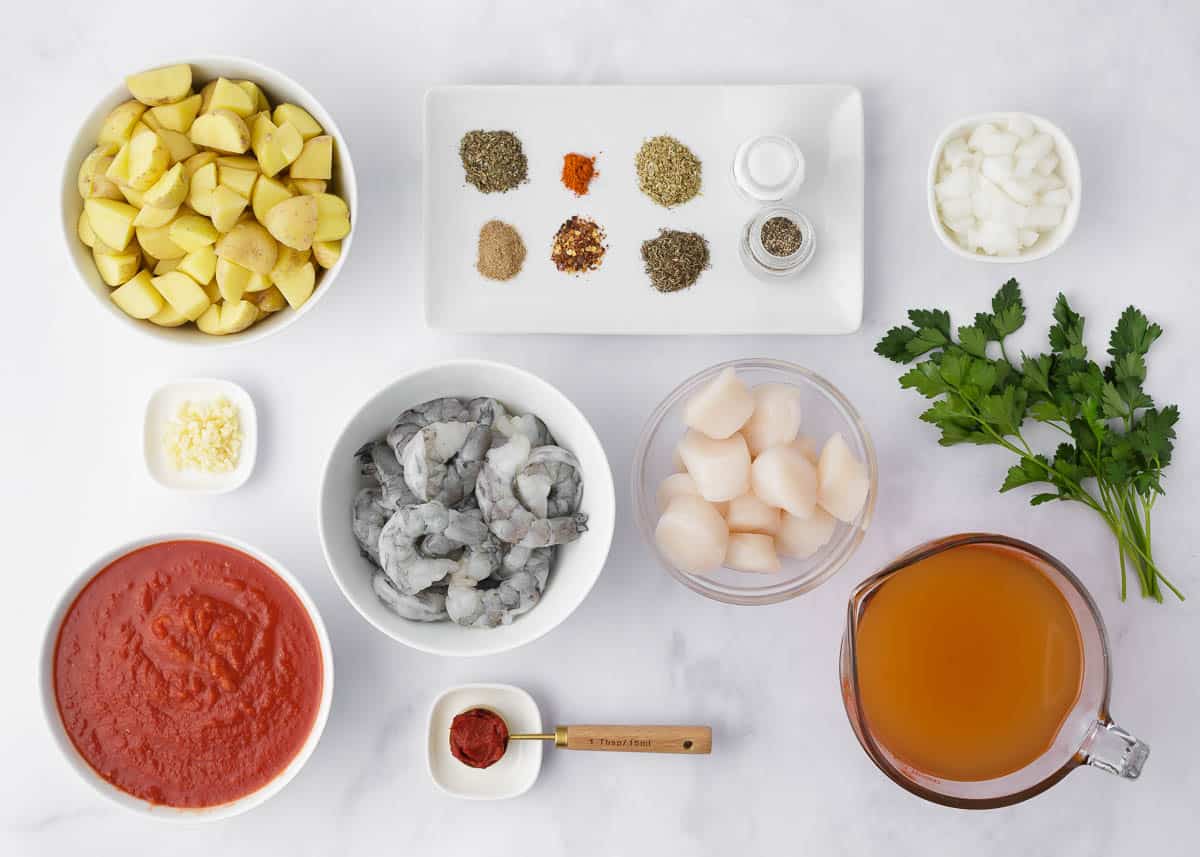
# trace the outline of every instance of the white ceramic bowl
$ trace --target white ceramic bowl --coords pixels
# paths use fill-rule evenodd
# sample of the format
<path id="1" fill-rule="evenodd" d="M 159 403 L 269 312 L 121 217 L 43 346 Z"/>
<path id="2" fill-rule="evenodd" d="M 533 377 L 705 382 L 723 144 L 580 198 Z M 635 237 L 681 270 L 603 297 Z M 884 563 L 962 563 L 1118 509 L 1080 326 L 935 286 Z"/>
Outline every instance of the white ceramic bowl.
<path id="1" fill-rule="evenodd" d="M 334 139 L 333 179 L 328 189 L 345 199 L 351 213 L 352 230 L 342 241 L 340 258 L 330 270 L 318 272 L 317 289 L 299 311 L 288 308 L 272 314 L 241 333 L 224 336 L 206 335 L 190 324 L 175 328 L 165 328 L 127 316 L 110 299 L 111 288 L 104 283 L 96 269 L 91 252 L 77 237 L 77 221 L 84 205 L 77 191 L 77 175 L 80 164 L 96 145 L 95 141 L 104 119 L 115 106 L 131 98 L 123 80 L 114 81 L 114 86 L 87 114 L 67 153 L 62 176 L 62 225 L 68 253 L 85 286 L 105 312 L 127 326 L 161 341 L 199 347 L 219 347 L 258 340 L 283 329 L 313 310 L 333 285 L 349 254 L 358 225 L 357 184 L 348 144 L 331 116 L 303 86 L 276 70 L 248 59 L 223 56 L 204 56 L 172 60 L 157 65 L 188 63 L 193 67 L 194 80 L 203 84 L 220 76 L 236 79 L 248 79 L 259 85 L 273 105 L 283 102 L 295 103 L 309 112 Z M 129 74 L 143 70 L 131 67 Z"/>
<path id="2" fill-rule="evenodd" d="M 564 621 L 585 598 L 605 565 L 615 528 L 615 497 L 612 473 L 600 440 L 583 414 L 557 389 L 531 373 L 506 364 L 482 360 L 457 360 L 409 372 L 375 394 L 350 418 L 331 450 L 323 478 L 318 516 L 322 546 L 333 577 L 348 600 L 365 619 L 391 638 L 423 652 L 455 656 L 488 655 L 510 650 L 537 639 Z M 579 458 L 583 476 L 582 512 L 588 514 L 588 531 L 578 540 L 559 549 L 545 592 L 537 606 L 508 625 L 491 628 L 466 628 L 449 621 L 426 623 L 407 620 L 390 611 L 375 595 L 371 582 L 374 565 L 362 556 L 350 526 L 352 500 L 365 483 L 354 454 L 363 444 L 383 437 L 400 412 L 431 399 L 445 396 L 496 398 L 513 412 L 538 414 L 559 442 Z"/>
<path id="3" fill-rule="evenodd" d="M 51 614 L 43 640 L 39 671 L 39 687 L 44 715 L 54 742 L 69 765 L 90 785 L 102 795 L 129 810 L 163 821 L 189 823 L 213 821 L 239 815 L 260 805 L 283 789 L 308 761 L 319 741 L 327 720 L 333 696 L 334 662 L 327 631 L 316 605 L 297 579 L 279 562 L 263 552 L 241 541 L 212 533 L 184 531 L 164 533 L 137 539 L 112 548 L 87 565 L 58 600 Z M 193 540 L 214 542 L 236 549 L 264 563 L 290 587 L 306 610 L 318 637 L 323 664 L 323 688 L 316 719 L 305 743 L 285 769 L 263 787 L 230 803 L 204 808 L 179 808 L 152 804 L 119 789 L 99 776 L 80 755 L 65 732 L 56 702 L 53 679 L 54 657 L 60 625 L 78 595 L 94 576 L 120 557 L 148 545 L 175 540 Z"/>
<path id="4" fill-rule="evenodd" d="M 952 123 L 937 139 L 930 160 L 927 177 L 927 204 L 932 226 L 941 243 L 954 254 L 964 258 L 987 263 L 1021 263 L 1043 258 L 1054 252 L 1066 242 L 1077 224 L 1081 202 L 1081 173 L 1078 155 L 1071 141 L 1061 129 L 1044 118 L 1023 112 L 1033 123 L 1037 131 L 1046 133 L 1053 137 L 1060 162 L 1058 173 L 1071 193 L 1072 198 L 1061 223 L 1053 229 L 1042 234 L 1033 246 L 1014 256 L 994 256 L 968 251 L 957 243 L 941 220 L 934 189 L 939 161 L 945 146 L 952 138 L 983 123 L 1004 121 L 1019 111 L 985 113 L 969 116 Z"/>

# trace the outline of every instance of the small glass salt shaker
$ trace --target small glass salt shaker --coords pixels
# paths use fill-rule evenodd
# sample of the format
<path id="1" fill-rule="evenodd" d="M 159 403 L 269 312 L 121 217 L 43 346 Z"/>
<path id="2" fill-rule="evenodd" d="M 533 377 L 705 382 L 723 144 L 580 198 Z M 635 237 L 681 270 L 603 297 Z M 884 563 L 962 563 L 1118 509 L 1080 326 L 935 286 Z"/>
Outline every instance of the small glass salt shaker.
<path id="1" fill-rule="evenodd" d="M 746 140 L 739 147 L 735 155 L 732 169 L 735 183 L 744 196 L 755 202 L 779 202 L 796 192 L 805 180 L 805 162 L 803 154 L 798 145 L 788 137 L 780 135 L 763 135 Z"/>
<path id="2" fill-rule="evenodd" d="M 787 206 L 776 205 L 763 208 L 748 221 L 740 244 L 741 256 L 745 265 L 751 272 L 778 277 L 794 274 L 802 270 L 811 262 L 815 249 L 815 233 L 811 221 L 800 212 Z M 762 235 L 764 224 L 776 217 L 781 217 L 791 222 L 800 231 L 800 245 L 792 252 L 784 256 L 776 255 L 769 251 L 763 243 Z"/>

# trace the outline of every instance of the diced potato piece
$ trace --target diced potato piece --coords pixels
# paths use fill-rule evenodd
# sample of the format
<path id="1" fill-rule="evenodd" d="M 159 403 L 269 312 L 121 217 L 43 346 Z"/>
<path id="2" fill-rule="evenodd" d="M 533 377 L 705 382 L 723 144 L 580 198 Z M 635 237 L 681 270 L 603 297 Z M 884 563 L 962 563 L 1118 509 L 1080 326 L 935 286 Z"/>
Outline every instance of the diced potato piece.
<path id="1" fill-rule="evenodd" d="M 288 183 L 289 189 L 296 194 L 310 194 L 314 195 L 318 194 L 325 193 L 328 185 L 327 180 L 313 179 L 293 179 L 289 178 Z"/>
<path id="2" fill-rule="evenodd" d="M 255 158 L 249 155 L 220 155 L 217 159 L 218 166 L 249 171 L 258 171 L 258 164 Z"/>
<path id="3" fill-rule="evenodd" d="M 252 220 L 243 220 L 227 233 L 221 237 L 216 246 L 216 252 L 219 257 L 225 258 L 253 271 L 267 276 L 274 267 L 277 259 L 278 245 L 266 228 Z"/>
<path id="4" fill-rule="evenodd" d="M 291 193 L 281 182 L 263 175 L 256 181 L 251 196 L 251 203 L 255 217 L 260 223 L 265 221 L 267 213 L 274 205 L 291 197 Z"/>
<path id="5" fill-rule="evenodd" d="M 139 121 L 146 110 L 146 106 L 135 99 L 120 104 L 107 115 L 103 123 L 97 141 L 99 145 L 114 144 L 118 146 L 122 145 L 130 139 L 135 124 Z"/>
<path id="6" fill-rule="evenodd" d="M 184 169 L 185 173 L 190 180 L 200 168 L 208 164 L 216 162 L 218 157 L 215 152 L 205 151 L 201 151 L 196 154 L 186 159 L 184 163 Z"/>
<path id="7" fill-rule="evenodd" d="M 186 134 L 199 112 L 202 96 L 197 93 L 173 104 L 150 108 L 149 113 L 161 128 Z"/>
<path id="8" fill-rule="evenodd" d="M 168 225 L 177 215 L 179 207 L 167 209 L 146 205 L 139 210 L 133 222 L 134 227 L 160 227 Z"/>
<path id="9" fill-rule="evenodd" d="M 212 80 L 205 84 L 200 93 L 201 98 L 200 115 L 210 111 L 211 99 L 216 86 L 216 80 Z"/>
<path id="10" fill-rule="evenodd" d="M 129 166 L 130 150 L 129 143 L 124 143 L 108 164 L 104 175 L 113 182 L 120 186 L 129 185 Z"/>
<path id="11" fill-rule="evenodd" d="M 266 114 L 261 114 L 255 119 L 251 132 L 251 144 L 263 174 L 269 176 L 274 176 L 296 159 L 303 150 L 304 143 L 300 134 L 292 124 L 286 123 L 282 126 L 276 126 Z"/>
<path id="12" fill-rule="evenodd" d="M 249 148 L 250 142 L 249 131 L 243 119 L 234 112 L 224 109 L 219 109 L 198 116 L 189 130 L 189 139 L 196 145 L 237 154 L 244 153 Z"/>
<path id="13" fill-rule="evenodd" d="M 297 309 L 307 301 L 313 292 L 315 284 L 315 269 L 310 261 L 299 268 L 279 275 L 274 278 L 274 284 L 285 297 L 292 308 Z"/>
<path id="14" fill-rule="evenodd" d="M 172 271 L 151 280 L 154 287 L 176 311 L 190 320 L 194 321 L 207 310 L 211 303 L 204 291 L 196 282 L 186 275 L 177 271 Z"/>
<path id="15" fill-rule="evenodd" d="M 118 286 L 126 282 L 138 272 L 142 262 L 141 254 L 136 249 L 114 254 L 106 254 L 97 252 L 93 248 L 93 258 L 102 279 L 108 286 Z"/>
<path id="16" fill-rule="evenodd" d="M 250 278 L 246 285 L 245 290 L 246 294 L 263 291 L 273 286 L 273 281 L 270 275 L 265 275 L 255 272 L 251 272 Z"/>
<path id="17" fill-rule="evenodd" d="M 169 129 L 160 129 L 156 131 L 163 145 L 167 148 L 171 164 L 182 162 L 196 155 L 198 150 L 184 133 L 176 132 Z"/>
<path id="18" fill-rule="evenodd" d="M 163 306 L 160 311 L 147 319 L 151 322 L 159 326 L 166 327 L 178 327 L 188 322 L 187 318 L 178 312 L 168 303 L 164 302 Z"/>
<path id="19" fill-rule="evenodd" d="M 321 135 L 305 141 L 303 149 L 289 168 L 289 174 L 292 178 L 313 179 L 322 179 L 329 180 L 332 176 L 332 165 L 333 137 L 326 135 Z"/>
<path id="20" fill-rule="evenodd" d="M 144 198 L 142 192 L 127 186 L 121 185 L 119 187 L 122 195 L 130 205 L 139 209 L 144 206 Z"/>
<path id="21" fill-rule="evenodd" d="M 221 308 L 219 303 L 212 303 L 206 309 L 195 321 L 198 329 L 202 332 L 211 335 L 224 335 L 225 331 L 221 328 Z"/>
<path id="22" fill-rule="evenodd" d="M 171 241 L 185 251 L 185 253 L 213 244 L 219 238 L 219 233 L 210 220 L 195 214 L 179 216 L 171 225 L 169 235 Z"/>
<path id="23" fill-rule="evenodd" d="M 271 106 L 266 96 L 261 89 L 255 82 L 248 80 L 240 80 L 235 82 L 249 95 L 254 105 L 254 110 L 262 112 L 270 112 Z"/>
<path id="24" fill-rule="evenodd" d="M 122 202 L 108 199 L 87 199 L 83 205 L 93 232 L 105 245 L 119 251 L 124 250 L 132 239 L 134 230 L 133 221 L 138 212 L 134 207 Z"/>
<path id="25" fill-rule="evenodd" d="M 245 300 L 237 301 L 226 300 L 221 308 L 220 325 L 223 332 L 228 334 L 242 331 L 252 325 L 258 319 L 258 309 L 255 304 Z"/>
<path id="26" fill-rule="evenodd" d="M 337 262 L 341 253 L 341 241 L 314 241 L 312 248 L 312 254 L 317 263 L 323 268 L 328 269 L 333 267 Z"/>
<path id="27" fill-rule="evenodd" d="M 88 221 L 86 210 L 81 210 L 77 223 L 77 233 L 80 240 L 84 245 L 90 248 L 95 246 L 97 238 Z"/>
<path id="28" fill-rule="evenodd" d="M 110 293 L 110 297 L 116 305 L 128 315 L 137 319 L 147 319 L 158 313 L 164 305 L 164 299 L 152 285 L 150 272 L 142 269 L 137 274 Z"/>
<path id="29" fill-rule="evenodd" d="M 237 223 L 239 218 L 248 204 L 248 199 L 229 187 L 219 184 L 212 193 L 211 200 L 211 217 L 213 225 L 222 233 L 230 231 Z"/>
<path id="30" fill-rule="evenodd" d="M 151 106 L 174 104 L 186 98 L 191 91 L 192 73 L 190 65 L 180 64 L 147 71 L 126 77 L 126 84 L 133 96 L 142 103 Z"/>
<path id="31" fill-rule="evenodd" d="M 170 271 L 177 270 L 184 257 L 160 260 L 153 266 L 153 272 L 154 276 L 160 276 Z"/>
<path id="32" fill-rule="evenodd" d="M 144 194 L 143 198 L 146 206 L 151 206 L 161 209 L 174 209 L 181 205 L 187 197 L 189 182 L 182 165 L 177 163 L 163 174 Z M 161 224 L 145 224 L 149 225 L 163 225 Z"/>
<path id="33" fill-rule="evenodd" d="M 199 284 L 206 284 L 213 280 L 216 271 L 217 259 L 214 249 L 210 246 L 205 246 L 189 253 L 178 261 L 177 269 L 189 276 Z"/>
<path id="34" fill-rule="evenodd" d="M 215 276 L 220 294 L 227 300 L 237 301 L 241 299 L 253 274 L 250 270 L 227 259 L 218 257 L 215 267 Z"/>
<path id="35" fill-rule="evenodd" d="M 349 211 L 345 202 L 339 196 L 323 193 L 315 196 L 317 203 L 318 219 L 317 226 L 313 241 L 324 241 L 339 240 L 349 233 L 350 229 Z"/>
<path id="36" fill-rule="evenodd" d="M 295 196 L 274 205 L 267 213 L 264 224 L 275 239 L 288 246 L 298 250 L 306 250 L 310 248 L 317 231 L 319 214 L 317 198 L 313 196 Z"/>
<path id="37" fill-rule="evenodd" d="M 272 118 L 275 125 L 281 126 L 288 122 L 295 127 L 305 142 L 324 133 L 323 129 L 307 111 L 295 104 L 285 103 L 277 106 L 273 113 Z"/>
<path id="38" fill-rule="evenodd" d="M 310 260 L 311 252 L 294 250 L 286 245 L 280 245 L 278 252 L 276 262 L 270 273 L 271 278 L 281 273 L 287 273 L 301 267 Z"/>
<path id="39" fill-rule="evenodd" d="M 190 207 L 199 214 L 209 216 L 212 210 L 212 194 L 217 185 L 218 168 L 216 162 L 210 162 L 199 167 L 191 177 L 187 202 Z"/>
<path id="40" fill-rule="evenodd" d="M 261 292 L 250 296 L 253 301 L 257 304 L 261 312 L 266 313 L 278 312 L 287 306 L 286 299 L 277 287 L 273 286 Z"/>
<path id="41" fill-rule="evenodd" d="M 118 200 L 122 198 L 119 189 L 106 173 L 119 149 L 115 144 L 106 144 L 96 148 L 86 156 L 79 169 L 77 176 L 77 188 L 82 199 L 95 198 L 104 198 Z"/>
<path id="42" fill-rule="evenodd" d="M 129 155 L 129 177 L 127 183 L 130 187 L 143 192 L 149 189 L 167 169 L 170 157 L 170 153 L 157 134 L 143 123 L 138 123 L 135 127 L 128 147 Z"/>
<path id="43" fill-rule="evenodd" d="M 241 196 L 249 199 L 254 185 L 259 175 L 257 170 L 244 170 L 218 164 L 218 184 L 230 188 Z"/>
<path id="44" fill-rule="evenodd" d="M 214 304 L 219 303 L 222 299 L 222 295 L 219 287 L 215 279 L 206 284 L 202 284 L 201 287 L 210 302 Z"/>
<path id="45" fill-rule="evenodd" d="M 138 243 L 144 251 L 159 259 L 178 259 L 186 255 L 186 250 L 173 242 L 170 237 L 170 225 L 159 227 L 137 227 L 136 231 Z"/>
<path id="46" fill-rule="evenodd" d="M 252 97 L 247 91 L 234 82 L 222 77 L 217 79 L 216 84 L 212 92 L 209 103 L 209 112 L 215 112 L 219 110 L 228 110 L 243 118 L 250 116 L 256 109 L 257 99 Z"/>

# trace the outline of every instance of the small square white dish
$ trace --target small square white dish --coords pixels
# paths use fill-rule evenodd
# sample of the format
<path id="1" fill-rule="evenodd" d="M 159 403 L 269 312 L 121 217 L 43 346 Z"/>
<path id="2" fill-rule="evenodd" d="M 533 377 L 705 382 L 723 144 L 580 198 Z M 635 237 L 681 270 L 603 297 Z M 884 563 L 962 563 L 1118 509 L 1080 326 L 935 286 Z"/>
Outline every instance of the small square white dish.
<path id="1" fill-rule="evenodd" d="M 425 314 L 429 327 L 466 333 L 653 334 L 850 334 L 861 327 L 864 286 L 864 128 L 862 94 L 852 85 L 576 86 L 460 86 L 432 88 L 426 95 L 424 144 Z M 798 144 L 806 165 L 806 180 L 786 201 L 809 217 L 821 243 L 810 266 L 802 273 L 782 278 L 760 278 L 746 269 L 738 251 L 747 222 L 761 208 L 738 189 L 732 172 L 736 151 L 748 139 L 763 135 L 783 135 Z M 664 133 L 684 142 L 702 162 L 702 187 L 698 197 L 668 210 L 640 192 L 634 161 L 643 141 Z M 506 193 L 482 194 L 466 183 L 458 149 L 463 134 L 475 129 L 512 131 L 521 141 L 528 163 L 528 181 Z M 693 287 L 667 295 L 654 290 L 645 272 L 640 246 L 664 229 L 700 232 L 709 242 L 710 265 Z M 608 248 L 599 269 L 578 276 L 559 272 L 549 258 L 553 238 L 560 225 L 574 214 L 594 219 L 606 232 Z M 528 250 L 522 271 L 506 282 L 487 281 L 475 268 L 480 227 L 493 218 L 516 227 Z M 586 196 L 575 197 L 560 181 L 564 153 L 596 155 L 597 174 Z"/>
<path id="2" fill-rule="evenodd" d="M 146 467 L 151 478 L 166 489 L 188 493 L 219 494 L 230 492 L 244 484 L 254 469 L 257 449 L 257 421 L 255 405 L 247 392 L 240 386 L 227 380 L 210 378 L 196 378 L 168 382 L 153 392 L 147 404 L 143 426 L 143 450 Z M 232 471 L 214 474 L 193 470 L 176 470 L 169 459 L 164 441 L 168 425 L 186 401 L 209 402 L 223 396 L 237 409 L 242 441 L 237 466 Z"/>
<path id="3" fill-rule="evenodd" d="M 531 695 L 522 689 L 511 685 L 478 683 L 458 686 L 446 690 L 435 699 L 430 709 L 427 758 L 429 772 L 436 786 L 450 796 L 475 800 L 497 800 L 517 797 L 529 790 L 539 775 L 543 752 L 542 741 L 511 741 L 501 761 L 485 769 L 471 768 L 453 757 L 449 743 L 449 733 L 454 716 L 473 708 L 486 708 L 500 715 L 511 733 L 540 733 L 542 728 L 540 711 Z"/>

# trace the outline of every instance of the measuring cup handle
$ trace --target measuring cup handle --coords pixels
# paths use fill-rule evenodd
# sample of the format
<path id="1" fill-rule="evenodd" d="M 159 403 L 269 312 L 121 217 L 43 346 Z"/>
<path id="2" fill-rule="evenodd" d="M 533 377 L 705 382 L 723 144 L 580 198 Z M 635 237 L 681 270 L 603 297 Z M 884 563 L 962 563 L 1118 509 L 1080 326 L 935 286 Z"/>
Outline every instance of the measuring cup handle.
<path id="1" fill-rule="evenodd" d="M 1081 750 L 1088 765 L 1128 779 L 1137 779 L 1150 752 L 1149 746 L 1111 721 L 1097 721 L 1090 731 Z"/>
<path id="2" fill-rule="evenodd" d="M 558 728 L 556 738 L 556 744 L 567 749 L 600 751 L 687 754 L 711 754 L 712 740 L 711 728 L 707 726 L 629 726 L 573 725 Z"/>

